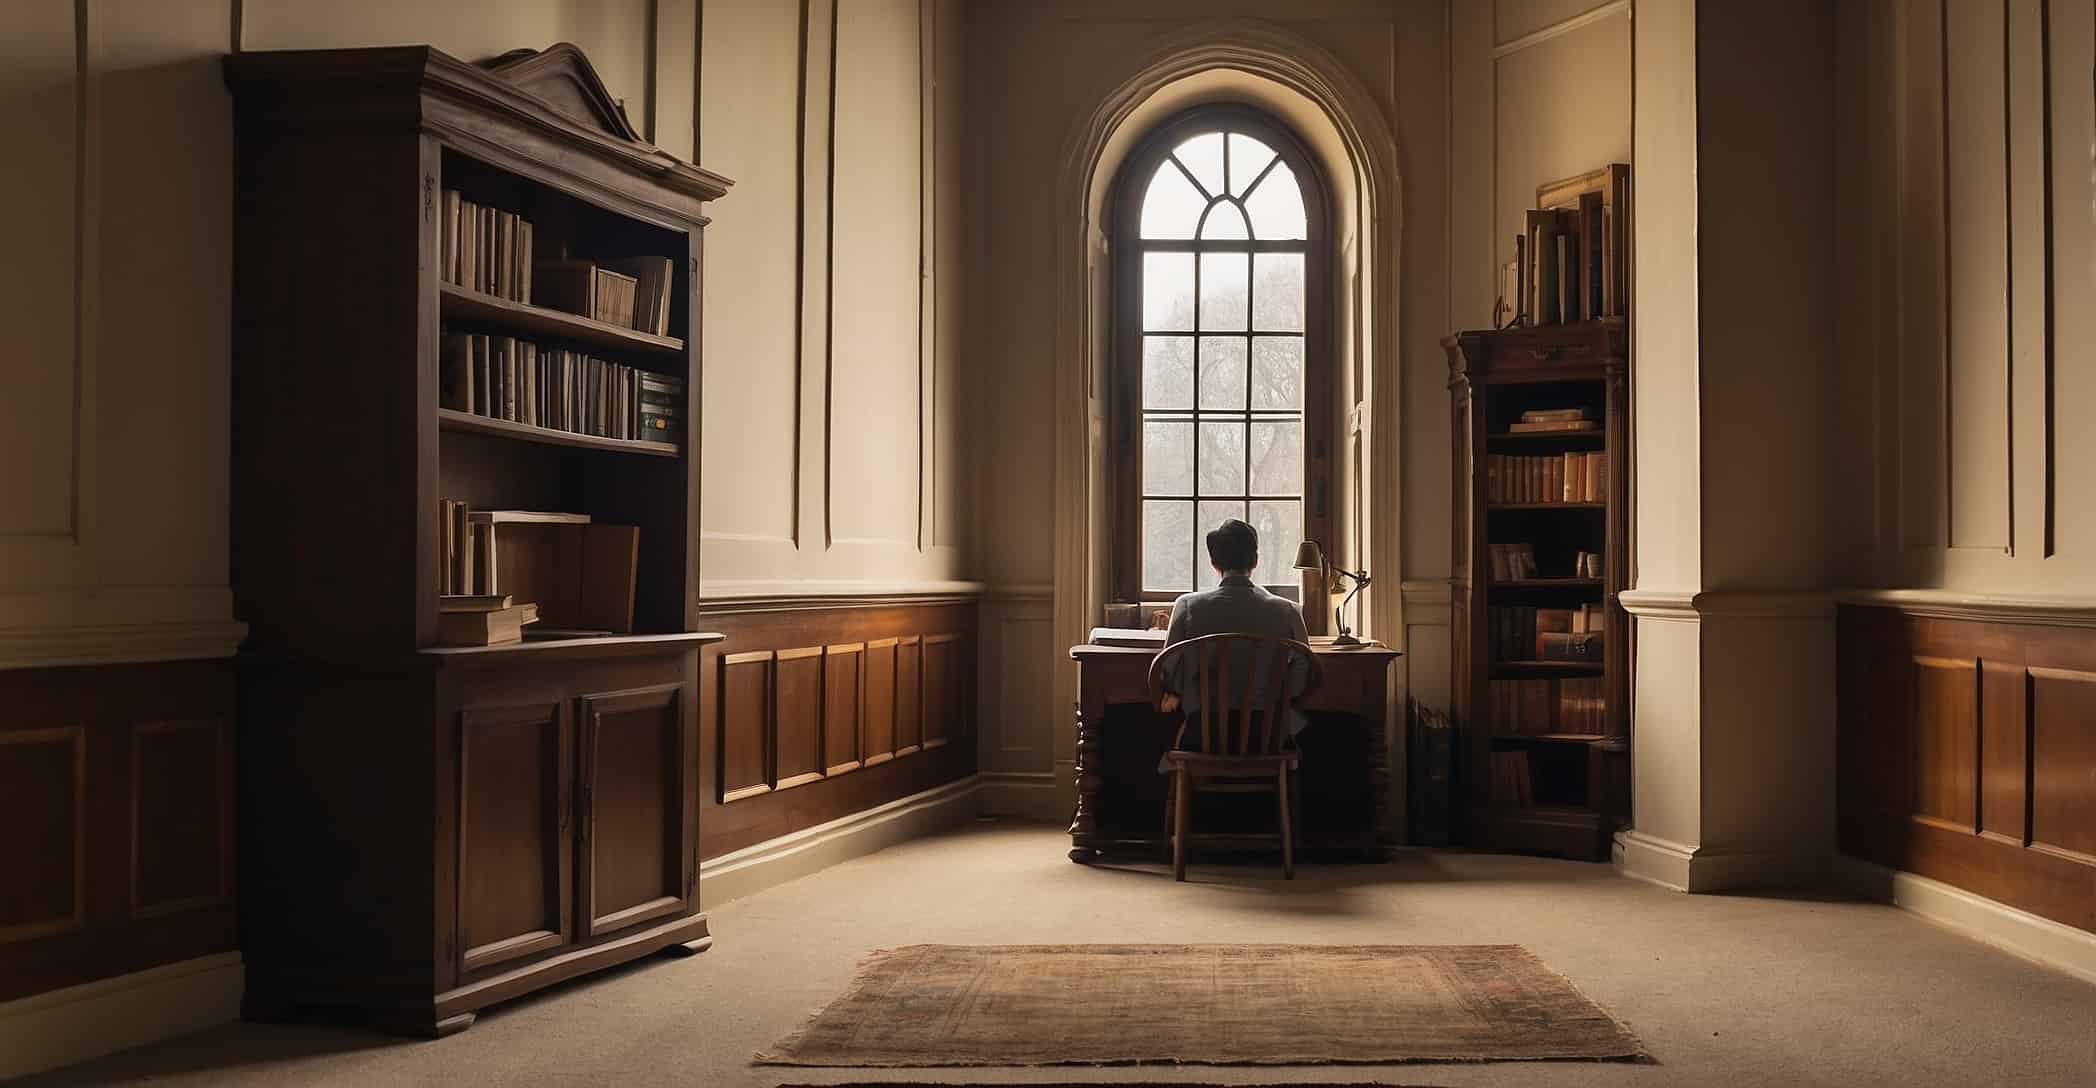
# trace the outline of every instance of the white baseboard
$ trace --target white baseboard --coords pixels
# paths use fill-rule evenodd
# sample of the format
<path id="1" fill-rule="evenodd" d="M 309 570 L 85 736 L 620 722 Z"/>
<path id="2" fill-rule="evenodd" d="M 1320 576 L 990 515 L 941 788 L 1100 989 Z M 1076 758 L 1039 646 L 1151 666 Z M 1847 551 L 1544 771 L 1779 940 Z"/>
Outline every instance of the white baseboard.
<path id="1" fill-rule="evenodd" d="M 983 814 L 1018 820 L 1052 823 L 1066 823 L 1070 817 L 1070 811 L 1059 795 L 1057 776 L 1049 772 L 986 772 L 978 776 L 983 780 L 982 807 Z"/>
<path id="2" fill-rule="evenodd" d="M 0 1003 L 0 1081 L 86 1060 L 237 1020 L 244 983 L 242 961 L 238 952 L 225 952 Z"/>
<path id="3" fill-rule="evenodd" d="M 1623 875 L 1677 891 L 1700 894 L 1763 888 L 1810 886 L 1825 880 L 1827 865 L 1823 857 L 1770 851 L 1721 851 L 1683 844 L 1632 829 L 1616 833 L 1611 853 L 1615 868 Z"/>
<path id="4" fill-rule="evenodd" d="M 1836 855 L 1833 876 L 1841 887 L 1863 898 L 1886 902 L 1924 917 L 1993 946 L 2096 984 L 2096 934 L 2044 918 L 1927 877 L 1892 869 L 1845 855 Z"/>
<path id="5" fill-rule="evenodd" d="M 979 776 L 972 776 L 832 821 L 750 846 L 700 864 L 700 902 L 706 910 L 845 861 L 873 853 L 883 848 L 972 820 L 979 812 L 982 784 Z"/>

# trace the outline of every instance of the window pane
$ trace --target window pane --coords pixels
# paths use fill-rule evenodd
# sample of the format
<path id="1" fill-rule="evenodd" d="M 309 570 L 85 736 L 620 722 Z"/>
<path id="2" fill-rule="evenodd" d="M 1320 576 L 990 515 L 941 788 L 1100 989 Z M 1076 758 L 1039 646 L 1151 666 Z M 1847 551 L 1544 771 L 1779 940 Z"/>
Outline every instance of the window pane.
<path id="1" fill-rule="evenodd" d="M 1203 589 L 1215 587 L 1220 580 L 1206 554 L 1205 545 L 1205 534 L 1226 519 L 1235 518 L 1242 520 L 1246 518 L 1245 502 L 1241 501 L 1224 501 L 1208 500 L 1199 502 L 1195 525 L 1195 537 L 1203 542 L 1197 564 L 1198 586 Z"/>
<path id="2" fill-rule="evenodd" d="M 1205 253 L 1200 255 L 1200 326 L 1203 331 L 1246 331 L 1247 295 L 1249 271 L 1248 253 Z M 1155 260 L 1158 255 L 1146 255 L 1146 261 Z"/>
<path id="3" fill-rule="evenodd" d="M 1298 336 L 1262 336 L 1251 339 L 1251 408 L 1258 410 L 1302 410 L 1304 403 L 1304 340 Z"/>
<path id="4" fill-rule="evenodd" d="M 1194 262 L 1192 253 L 1144 253 L 1143 305 L 1145 328 L 1150 330 L 1191 331 L 1193 327 Z"/>
<path id="5" fill-rule="evenodd" d="M 1204 410 L 1221 410 L 1242 411 L 1246 408 L 1247 385 L 1247 339 L 1237 336 L 1202 336 L 1200 340 L 1200 407 Z"/>
<path id="6" fill-rule="evenodd" d="M 1192 422 L 1170 422 L 1146 421 L 1144 425 L 1143 469 L 1143 492 L 1148 495 L 1193 495 L 1193 451 L 1194 429 Z"/>
<path id="7" fill-rule="evenodd" d="M 1194 339 L 1189 336 L 1148 336 L 1144 338 L 1143 407 L 1152 410 L 1187 410 L 1194 406 Z"/>
<path id="8" fill-rule="evenodd" d="M 1255 422 L 1251 424 L 1251 493 L 1265 495 L 1300 495 L 1302 491 L 1303 463 L 1302 426 L 1300 422 Z M 1203 454 L 1206 458 L 1206 437 L 1204 433 Z"/>
<path id="9" fill-rule="evenodd" d="M 1189 181 L 1179 168 L 1169 160 L 1161 164 L 1153 176 L 1143 199 L 1141 221 L 1142 238 L 1191 239 L 1201 213 L 1207 202 Z"/>
<path id="10" fill-rule="evenodd" d="M 1294 174 L 1286 164 L 1282 163 L 1275 166 L 1244 199 L 1257 236 L 1262 239 L 1306 239 L 1306 216 L 1301 192 Z"/>
<path id="11" fill-rule="evenodd" d="M 1203 240 L 1245 240 L 1250 236 L 1244 215 L 1234 203 L 1227 201 L 1218 201 L 1211 208 L 1201 227 L 1200 235 Z"/>
<path id="12" fill-rule="evenodd" d="M 1262 331 L 1302 331 L 1304 327 L 1304 257 L 1298 253 L 1262 253 L 1254 256 L 1254 278 L 1255 282 L 1253 328 Z"/>
<path id="13" fill-rule="evenodd" d="M 1204 422 L 1200 424 L 1199 495 L 1244 495 L 1246 474 L 1245 452 L 1246 424 L 1239 422 L 1222 423 Z"/>
<path id="14" fill-rule="evenodd" d="M 1293 569 L 1294 557 L 1301 540 L 1301 503 L 1296 501 L 1255 501 L 1250 504 L 1251 516 L 1247 519 L 1258 532 L 1260 541 L 1260 561 L 1254 580 L 1261 584 L 1271 586 L 1285 585 L 1299 591 L 1288 596 L 1299 597 L 1300 575 Z"/>
<path id="15" fill-rule="evenodd" d="M 1223 149 L 1223 136 L 1218 132 L 1195 137 L 1181 144 L 1174 153 L 1210 197 L 1224 192 Z"/>
<path id="16" fill-rule="evenodd" d="M 1142 586 L 1145 591 L 1184 592 L 1191 589 L 1195 546 L 1194 505 L 1190 502 L 1145 501 L 1142 507 Z"/>
<path id="17" fill-rule="evenodd" d="M 1237 196 L 1243 196 L 1274 156 L 1273 151 L 1262 142 L 1250 136 L 1232 133 L 1229 137 L 1229 180 L 1230 192 Z"/>

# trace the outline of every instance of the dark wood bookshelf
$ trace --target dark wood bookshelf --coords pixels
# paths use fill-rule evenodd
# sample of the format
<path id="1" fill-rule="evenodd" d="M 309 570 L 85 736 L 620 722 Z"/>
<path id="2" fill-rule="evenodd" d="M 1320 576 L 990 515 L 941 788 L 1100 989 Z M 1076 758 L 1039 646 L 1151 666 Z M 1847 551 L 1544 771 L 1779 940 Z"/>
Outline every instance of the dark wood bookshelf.
<path id="1" fill-rule="evenodd" d="M 1628 617 L 1617 603 L 1627 575 L 1627 323 L 1622 317 L 1573 323 L 1462 333 L 1443 341 L 1448 353 L 1454 423 L 1453 482 L 1459 514 L 1452 529 L 1456 569 L 1452 582 L 1454 637 L 1452 716 L 1467 752 L 1463 782 L 1465 840 L 1481 848 L 1555 853 L 1597 860 L 1608 858 L 1611 835 L 1628 820 L 1629 694 Z M 1606 459 L 1601 502 L 1490 502 L 1491 458 L 1498 453 L 1556 455 L 1599 451 Z M 1508 638 L 1494 610 L 1576 602 L 1601 606 L 1601 656 L 1593 661 L 1538 660 L 1527 653 L 1496 656 Z M 1545 570 L 1565 570 L 1577 552 L 1599 552 L 1603 558 L 1602 577 L 1490 578 L 1492 546 L 1526 544 Z M 1514 432 L 1509 429 L 1527 410 L 1583 409 L 1596 424 L 1591 430 Z M 1532 803 L 1494 793 L 1494 759 L 1523 759 Z M 1594 725 L 1591 700 L 1599 697 L 1602 733 L 1561 728 Z M 1495 708 L 1517 720 L 1494 721 Z"/>
<path id="2" fill-rule="evenodd" d="M 672 458 L 680 457 L 684 448 L 677 444 L 640 440 L 616 439 L 514 422 L 451 409 L 439 408 L 436 416 L 441 430 L 485 435 L 557 446 Z"/>
<path id="3" fill-rule="evenodd" d="M 472 64 L 425 46 L 239 53 L 223 61 L 235 108 L 232 576 L 239 616 L 250 625 L 240 675 L 241 936 L 245 1018 L 276 1021 L 331 1009 L 389 1031 L 434 1037 L 465 1029 L 481 1007 L 648 954 L 697 952 L 712 941 L 698 895 L 700 647 L 720 639 L 698 627 L 700 258 L 705 204 L 725 195 L 729 182 L 641 139 L 578 49 L 564 44 Z M 579 434 L 443 408 L 446 336 L 457 331 L 543 343 L 683 380 L 684 445 Z M 465 202 L 502 216 L 501 240 L 530 222 L 535 257 L 596 262 L 645 257 L 669 262 L 667 337 L 457 286 Z M 614 634 L 487 646 L 439 646 L 439 600 L 459 571 L 446 563 L 445 504 L 587 515 L 596 540 L 497 534 L 497 590 L 539 606 L 541 626 Z M 497 243 L 477 257 L 521 285 L 526 246 Z"/>
<path id="4" fill-rule="evenodd" d="M 682 363 L 686 345 L 681 337 L 659 336 L 555 309 L 514 301 L 449 283 L 439 283 L 440 316 L 447 322 L 470 323 L 494 328 L 523 339 L 535 337 L 569 342 L 580 346 L 656 360 Z"/>

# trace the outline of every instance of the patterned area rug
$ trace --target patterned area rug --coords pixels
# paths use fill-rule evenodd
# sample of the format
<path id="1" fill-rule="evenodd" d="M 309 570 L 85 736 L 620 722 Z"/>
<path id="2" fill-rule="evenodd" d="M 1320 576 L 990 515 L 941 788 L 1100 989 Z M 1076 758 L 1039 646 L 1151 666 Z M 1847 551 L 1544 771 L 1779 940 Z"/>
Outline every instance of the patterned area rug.
<path id="1" fill-rule="evenodd" d="M 840 1067 L 1021 1066 L 1169 1063 L 1256 1065 L 1637 1058 L 1643 1050 L 1630 1032 L 1521 946 L 1062 945 L 977 947 L 921 945 L 875 953 L 864 962 L 849 989 L 798 1032 L 756 1056 L 756 1064 Z"/>

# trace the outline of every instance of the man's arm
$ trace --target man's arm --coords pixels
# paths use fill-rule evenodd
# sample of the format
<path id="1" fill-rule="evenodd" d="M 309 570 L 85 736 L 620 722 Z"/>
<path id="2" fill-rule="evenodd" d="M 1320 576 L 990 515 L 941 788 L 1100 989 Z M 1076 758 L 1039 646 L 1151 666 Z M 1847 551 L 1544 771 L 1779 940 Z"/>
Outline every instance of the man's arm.
<path id="1" fill-rule="evenodd" d="M 1183 595 L 1175 601 L 1167 629 L 1166 644 L 1168 646 L 1187 640 L 1190 636 L 1190 622 L 1188 614 L 1188 595 Z M 1167 691 L 1159 705 L 1161 711 L 1168 713 L 1178 710 L 1181 705 L 1181 699 L 1175 691 Z M 1177 677 L 1167 676 L 1168 684 L 1175 682 Z"/>

